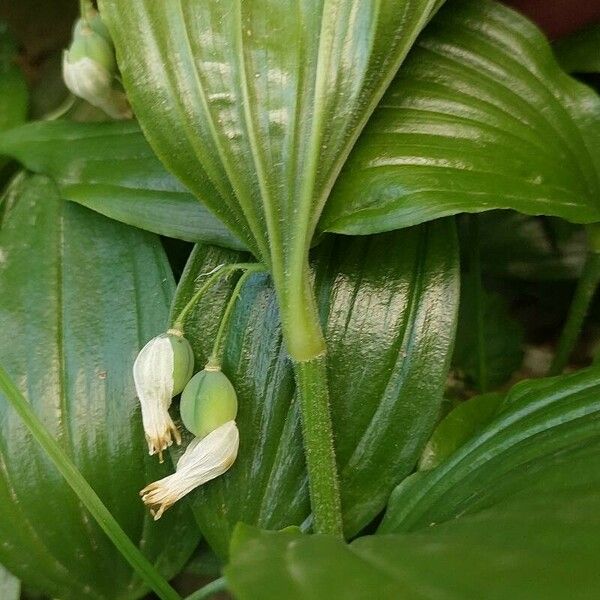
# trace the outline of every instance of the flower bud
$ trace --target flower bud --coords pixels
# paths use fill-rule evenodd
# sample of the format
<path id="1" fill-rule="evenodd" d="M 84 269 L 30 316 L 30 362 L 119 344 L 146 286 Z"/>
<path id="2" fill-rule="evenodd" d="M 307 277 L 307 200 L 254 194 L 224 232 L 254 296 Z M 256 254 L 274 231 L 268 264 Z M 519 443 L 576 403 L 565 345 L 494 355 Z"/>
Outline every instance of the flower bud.
<path id="1" fill-rule="evenodd" d="M 197 437 L 202 438 L 225 423 L 235 419 L 237 412 L 237 397 L 234 387 L 226 376 L 217 368 L 208 367 L 196 374 L 189 382 L 182 393 L 180 405 L 180 414 L 185 427 Z"/>
<path id="2" fill-rule="evenodd" d="M 93 7 L 92 3 L 88 1 L 85 4 L 84 12 L 82 20 L 94 31 L 105 39 L 110 45 L 112 48 L 113 44 L 112 39 L 109 32 L 98 11 Z"/>
<path id="3" fill-rule="evenodd" d="M 162 451 L 172 444 L 172 436 L 179 445 L 181 437 L 168 412 L 173 397 L 182 391 L 192 374 L 194 361 L 192 348 L 187 340 L 177 332 L 170 331 L 154 338 L 147 343 L 137 356 L 133 368 L 135 386 L 141 406 L 143 423 L 150 454 L 159 453 L 162 462 Z"/>
<path id="4" fill-rule="evenodd" d="M 118 119 L 131 118 L 132 114 L 125 94 L 120 90 L 112 88 L 117 68 L 115 54 L 108 32 L 97 16 L 89 23 L 83 19 L 78 20 L 73 31 L 73 38 L 70 48 L 63 53 L 63 77 L 66 85 L 72 93 L 104 111 L 113 118 Z"/>
<path id="5" fill-rule="evenodd" d="M 149 485 L 140 492 L 143 502 L 148 506 L 155 520 L 159 519 L 165 511 L 177 501 L 197 487 L 223 474 L 229 469 L 236 459 L 239 446 L 239 433 L 236 424 L 233 420 L 222 425 L 203 438 L 195 438 L 178 461 L 175 473 Z"/>

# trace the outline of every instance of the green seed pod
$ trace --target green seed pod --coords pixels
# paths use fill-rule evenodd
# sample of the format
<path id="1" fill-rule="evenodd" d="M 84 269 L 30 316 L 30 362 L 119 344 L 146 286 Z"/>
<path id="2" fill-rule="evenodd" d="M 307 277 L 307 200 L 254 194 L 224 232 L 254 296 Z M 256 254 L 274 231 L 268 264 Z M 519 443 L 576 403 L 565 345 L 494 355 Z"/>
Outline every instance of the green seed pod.
<path id="1" fill-rule="evenodd" d="M 193 373 L 194 357 L 192 348 L 188 340 L 181 335 L 168 332 L 166 335 L 170 343 L 173 353 L 173 396 L 182 392 L 189 381 Z"/>
<path id="2" fill-rule="evenodd" d="M 194 375 L 185 388 L 181 396 L 180 411 L 182 420 L 187 429 L 197 437 L 202 438 L 226 423 L 235 419 L 237 412 L 237 395 L 233 386 L 229 380 L 219 369 L 208 368 Z"/>

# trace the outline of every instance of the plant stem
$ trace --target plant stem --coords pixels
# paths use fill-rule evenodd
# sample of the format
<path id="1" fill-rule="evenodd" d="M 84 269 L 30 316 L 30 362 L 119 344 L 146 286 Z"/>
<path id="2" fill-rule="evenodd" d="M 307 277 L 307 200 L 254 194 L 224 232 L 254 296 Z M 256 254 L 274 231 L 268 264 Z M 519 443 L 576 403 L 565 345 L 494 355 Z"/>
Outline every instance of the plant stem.
<path id="1" fill-rule="evenodd" d="M 98 524 L 144 582 L 163 600 L 182 600 L 177 593 L 131 541 L 74 464 L 48 432 L 20 391 L 11 380 L 4 369 L 0 364 L 0 389 L 21 418 L 35 439 L 44 450 L 83 504 L 91 514 Z"/>
<path id="2" fill-rule="evenodd" d="M 296 382 L 300 404 L 304 449 L 308 475 L 311 504 L 315 532 L 343 536 L 340 495 L 330 412 L 325 339 L 322 331 L 310 274 L 307 250 L 305 259 L 298 258 L 285 273 L 272 272 L 279 303 L 284 341 L 294 367 Z"/>
<path id="3" fill-rule="evenodd" d="M 249 277 L 258 272 L 265 271 L 265 267 L 258 263 L 244 269 L 245 271 L 236 284 L 220 322 L 213 346 L 213 348 L 206 367 L 216 367 L 220 368 L 222 362 L 224 350 L 224 343 L 226 339 L 226 332 L 229 322 L 232 313 L 242 289 Z"/>
<path id="4" fill-rule="evenodd" d="M 310 495 L 316 533 L 322 533 L 343 536 L 343 528 L 341 514 L 341 505 L 331 422 L 327 381 L 327 366 L 326 355 L 323 354 L 308 361 L 294 362 L 294 367 L 301 410 L 304 446 L 309 480 Z"/>
<path id="5" fill-rule="evenodd" d="M 566 321 L 561 334 L 555 355 L 548 374 L 555 375 L 561 373 L 567 364 L 575 346 L 590 305 L 600 281 L 600 252 L 589 251 L 571 303 Z"/>
<path id="6" fill-rule="evenodd" d="M 217 593 L 227 590 L 227 582 L 224 576 L 211 582 L 199 589 L 194 592 L 190 595 L 185 598 L 185 600 L 205 600 L 210 597 Z"/>
<path id="7" fill-rule="evenodd" d="M 188 314 L 196 304 L 215 283 L 224 276 L 226 276 L 237 270 L 250 270 L 253 272 L 266 269 L 261 263 L 232 263 L 234 264 L 221 265 L 208 274 L 208 278 L 204 284 L 192 297 L 181 311 L 173 323 L 173 328 L 183 331 L 186 318 Z"/>

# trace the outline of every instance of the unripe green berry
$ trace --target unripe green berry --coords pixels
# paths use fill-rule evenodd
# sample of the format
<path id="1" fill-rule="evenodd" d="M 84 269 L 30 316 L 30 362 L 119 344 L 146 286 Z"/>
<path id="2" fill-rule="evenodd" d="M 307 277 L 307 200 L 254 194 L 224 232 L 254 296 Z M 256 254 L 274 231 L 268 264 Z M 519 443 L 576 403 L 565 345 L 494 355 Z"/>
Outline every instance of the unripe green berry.
<path id="1" fill-rule="evenodd" d="M 203 438 L 211 432 L 226 423 L 235 419 L 237 412 L 237 395 L 233 386 L 229 380 L 220 370 L 208 368 L 194 375 L 185 388 L 181 396 L 180 411 L 182 420 L 186 428 L 199 438 Z"/>
<path id="2" fill-rule="evenodd" d="M 189 381 L 193 373 L 194 359 L 193 351 L 191 346 L 187 339 L 180 335 L 168 332 L 167 335 L 173 351 L 173 396 L 182 392 Z"/>

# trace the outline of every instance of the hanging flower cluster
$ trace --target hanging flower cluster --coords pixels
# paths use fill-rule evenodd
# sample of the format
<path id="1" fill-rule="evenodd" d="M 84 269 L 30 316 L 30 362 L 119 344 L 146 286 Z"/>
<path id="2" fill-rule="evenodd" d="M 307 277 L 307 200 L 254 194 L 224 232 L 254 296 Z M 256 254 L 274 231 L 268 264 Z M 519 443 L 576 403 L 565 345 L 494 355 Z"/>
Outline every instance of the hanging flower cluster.
<path id="1" fill-rule="evenodd" d="M 181 437 L 168 411 L 173 397 L 183 390 L 181 401 L 181 415 L 184 425 L 195 437 L 177 463 L 175 473 L 149 485 L 140 492 L 143 502 L 149 507 L 155 520 L 160 518 L 166 509 L 192 490 L 226 472 L 236 459 L 239 445 L 239 434 L 235 421 L 237 413 L 237 395 L 229 379 L 221 372 L 220 367 L 210 364 L 191 378 L 193 370 L 193 354 L 189 342 L 178 332 L 170 330 L 149 341 L 139 354 L 133 368 L 134 380 L 142 410 L 142 419 L 150 454 L 162 454 L 174 441 L 181 444 Z"/>

